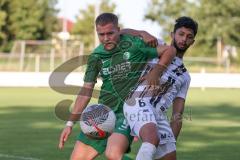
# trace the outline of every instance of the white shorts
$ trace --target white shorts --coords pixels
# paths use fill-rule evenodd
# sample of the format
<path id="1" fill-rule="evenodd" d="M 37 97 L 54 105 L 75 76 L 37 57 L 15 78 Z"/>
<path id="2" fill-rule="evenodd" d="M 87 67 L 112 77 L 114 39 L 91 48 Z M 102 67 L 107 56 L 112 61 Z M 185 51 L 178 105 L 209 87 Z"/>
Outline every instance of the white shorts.
<path id="1" fill-rule="evenodd" d="M 150 104 L 150 97 L 145 97 L 143 98 L 134 98 L 136 99 L 131 102 L 133 103 L 126 102 L 123 107 L 124 113 L 124 115 L 130 127 L 131 131 L 131 135 L 139 137 L 139 133 L 142 126 L 148 123 L 153 123 L 157 125 L 158 129 L 158 133 L 160 141 L 160 144 L 164 144 L 168 142 L 176 142 L 171 128 L 169 123 L 167 115 L 163 113 L 157 113 L 155 108 Z"/>
<path id="2" fill-rule="evenodd" d="M 157 148 L 156 153 L 154 159 L 159 159 L 165 156 L 166 154 L 176 151 L 176 146 L 174 142 L 169 142 L 165 144 L 160 144 Z"/>
<path id="3" fill-rule="evenodd" d="M 148 123 L 153 123 L 157 125 L 157 122 L 150 103 L 148 101 L 144 101 L 144 98 L 136 98 L 134 103 L 131 104 L 131 105 L 127 103 L 124 104 L 123 109 L 125 118 L 127 121 L 130 127 L 132 136 L 138 136 L 139 138 L 139 133 L 142 126 Z"/>

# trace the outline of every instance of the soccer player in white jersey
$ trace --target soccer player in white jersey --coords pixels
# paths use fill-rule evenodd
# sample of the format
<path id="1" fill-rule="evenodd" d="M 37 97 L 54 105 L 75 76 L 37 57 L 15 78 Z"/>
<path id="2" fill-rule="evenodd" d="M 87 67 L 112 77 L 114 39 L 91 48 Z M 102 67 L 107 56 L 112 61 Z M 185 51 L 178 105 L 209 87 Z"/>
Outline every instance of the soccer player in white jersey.
<path id="1" fill-rule="evenodd" d="M 184 110 L 185 101 L 190 82 L 190 76 L 183 63 L 183 57 L 186 51 L 194 42 L 195 37 L 197 33 L 198 25 L 191 17 L 181 17 L 176 20 L 173 31 L 171 35 L 172 40 L 171 44 L 178 50 L 176 56 L 170 65 L 165 67 L 167 68 L 160 78 L 160 85 L 156 88 L 149 90 L 149 87 L 145 81 L 140 81 L 138 85 L 131 92 L 124 106 L 124 114 L 130 126 L 132 135 L 134 136 L 138 136 L 143 142 L 138 152 L 136 159 L 139 160 L 161 159 L 166 160 L 176 160 L 176 140 L 180 132 L 182 125 L 181 116 Z M 144 72 L 146 73 L 151 70 L 158 60 L 159 59 L 152 59 L 146 67 Z M 173 106 L 172 120 L 170 124 L 166 115 L 166 111 L 172 104 Z M 151 128 L 153 125 L 157 126 L 158 138 L 154 137 Z"/>

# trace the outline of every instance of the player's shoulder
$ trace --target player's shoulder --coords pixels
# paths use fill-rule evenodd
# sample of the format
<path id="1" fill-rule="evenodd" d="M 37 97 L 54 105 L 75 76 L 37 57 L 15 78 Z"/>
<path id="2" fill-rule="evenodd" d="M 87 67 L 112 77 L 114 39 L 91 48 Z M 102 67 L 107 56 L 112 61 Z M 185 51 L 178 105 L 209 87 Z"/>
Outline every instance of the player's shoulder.
<path id="1" fill-rule="evenodd" d="M 93 50 L 92 54 L 98 54 L 106 52 L 104 49 L 104 46 L 101 44 L 99 45 Z"/>
<path id="2" fill-rule="evenodd" d="M 144 43 L 144 42 L 141 37 L 131 35 L 127 34 L 122 34 L 120 37 L 120 41 L 130 41 L 132 43 Z"/>
<path id="3" fill-rule="evenodd" d="M 189 72 L 187 71 L 186 70 L 185 76 L 188 82 L 189 81 L 190 82 L 191 81 L 191 77 Z"/>
<path id="4" fill-rule="evenodd" d="M 184 64 L 183 59 L 176 56 L 176 58 L 175 56 L 171 64 L 171 65 L 176 66 L 177 66 L 178 70 L 180 71 L 187 81 L 190 81 L 191 79 L 190 75 L 188 71 L 188 70 Z"/>
<path id="5" fill-rule="evenodd" d="M 101 43 L 100 45 L 96 47 L 90 55 L 92 57 L 103 59 L 105 58 L 109 58 L 113 55 L 111 53 L 105 50 L 103 45 Z"/>

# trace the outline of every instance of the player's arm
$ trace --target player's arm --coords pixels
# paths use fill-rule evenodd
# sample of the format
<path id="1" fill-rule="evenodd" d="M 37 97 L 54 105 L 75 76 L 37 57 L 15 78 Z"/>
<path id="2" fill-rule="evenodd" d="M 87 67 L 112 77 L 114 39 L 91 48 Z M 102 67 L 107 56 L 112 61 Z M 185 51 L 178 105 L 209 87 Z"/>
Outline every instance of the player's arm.
<path id="1" fill-rule="evenodd" d="M 94 83 L 84 83 L 83 87 L 82 87 L 78 96 L 77 97 L 73 108 L 68 121 L 66 124 L 66 125 L 61 134 L 59 141 L 59 147 L 61 150 L 64 146 L 65 140 L 66 142 L 68 138 L 72 131 L 72 126 L 73 128 L 74 123 L 80 119 L 80 116 L 83 110 L 87 105 L 89 102 L 91 98 L 94 86 Z"/>
<path id="2" fill-rule="evenodd" d="M 149 85 L 153 85 L 154 86 L 159 85 L 159 77 L 161 77 L 161 76 L 166 69 L 169 64 L 171 63 L 173 59 L 176 55 L 176 49 L 172 46 L 163 45 L 159 45 L 157 46 L 157 50 L 159 58 L 158 64 L 154 66 L 154 67 L 148 74 L 141 78 L 144 80 L 147 80 Z"/>
<path id="3" fill-rule="evenodd" d="M 123 34 L 129 34 L 135 36 L 142 37 L 144 42 L 148 44 L 150 44 L 150 46 L 155 47 L 157 46 L 157 51 L 159 58 L 160 56 L 158 64 L 156 65 L 155 66 L 148 74 L 141 78 L 141 81 L 146 80 L 147 80 L 149 85 L 153 85 L 154 86 L 159 85 L 159 78 L 165 70 L 170 63 L 171 63 L 173 59 L 176 55 L 176 49 L 172 46 L 162 45 L 157 45 L 157 40 L 156 38 L 147 32 L 145 31 L 136 30 L 132 29 L 125 29 L 121 30 L 122 35 Z"/>
<path id="4" fill-rule="evenodd" d="M 170 124 L 174 135 L 176 140 L 177 140 L 178 136 L 180 133 L 182 126 L 182 115 L 184 111 L 185 101 L 185 99 L 178 97 L 177 96 L 173 102 L 172 119 Z"/>
<path id="5" fill-rule="evenodd" d="M 156 47 L 158 44 L 157 38 L 152 35 L 149 33 L 145 31 L 132 29 L 123 29 L 119 32 L 122 34 L 129 34 L 135 36 L 141 37 L 145 43 L 152 47 Z"/>
<path id="6" fill-rule="evenodd" d="M 79 120 L 80 116 L 80 115 L 89 102 L 92 96 L 92 94 L 95 83 L 86 83 L 86 81 L 83 85 L 83 86 L 80 91 L 78 96 L 77 97 L 73 108 L 70 116 L 69 121 L 71 121 L 75 122 Z"/>

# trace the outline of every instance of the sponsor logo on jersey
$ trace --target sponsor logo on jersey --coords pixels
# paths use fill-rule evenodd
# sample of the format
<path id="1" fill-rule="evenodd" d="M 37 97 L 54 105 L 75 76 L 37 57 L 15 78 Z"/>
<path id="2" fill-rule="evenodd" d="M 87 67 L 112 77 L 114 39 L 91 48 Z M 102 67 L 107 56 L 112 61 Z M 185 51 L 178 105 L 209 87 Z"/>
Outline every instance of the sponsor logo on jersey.
<path id="1" fill-rule="evenodd" d="M 120 74 L 125 73 L 127 73 L 131 71 L 131 66 L 130 62 L 122 62 L 124 63 L 114 65 L 114 66 L 109 67 L 105 68 L 102 68 L 102 71 L 103 75 L 107 75 L 116 73 Z"/>
<path id="2" fill-rule="evenodd" d="M 105 63 L 109 63 L 110 60 L 108 59 L 104 60 L 102 60 L 102 64 L 104 65 Z"/>
<path id="3" fill-rule="evenodd" d="M 124 60 L 128 60 L 130 57 L 130 52 L 124 52 L 123 57 Z"/>

